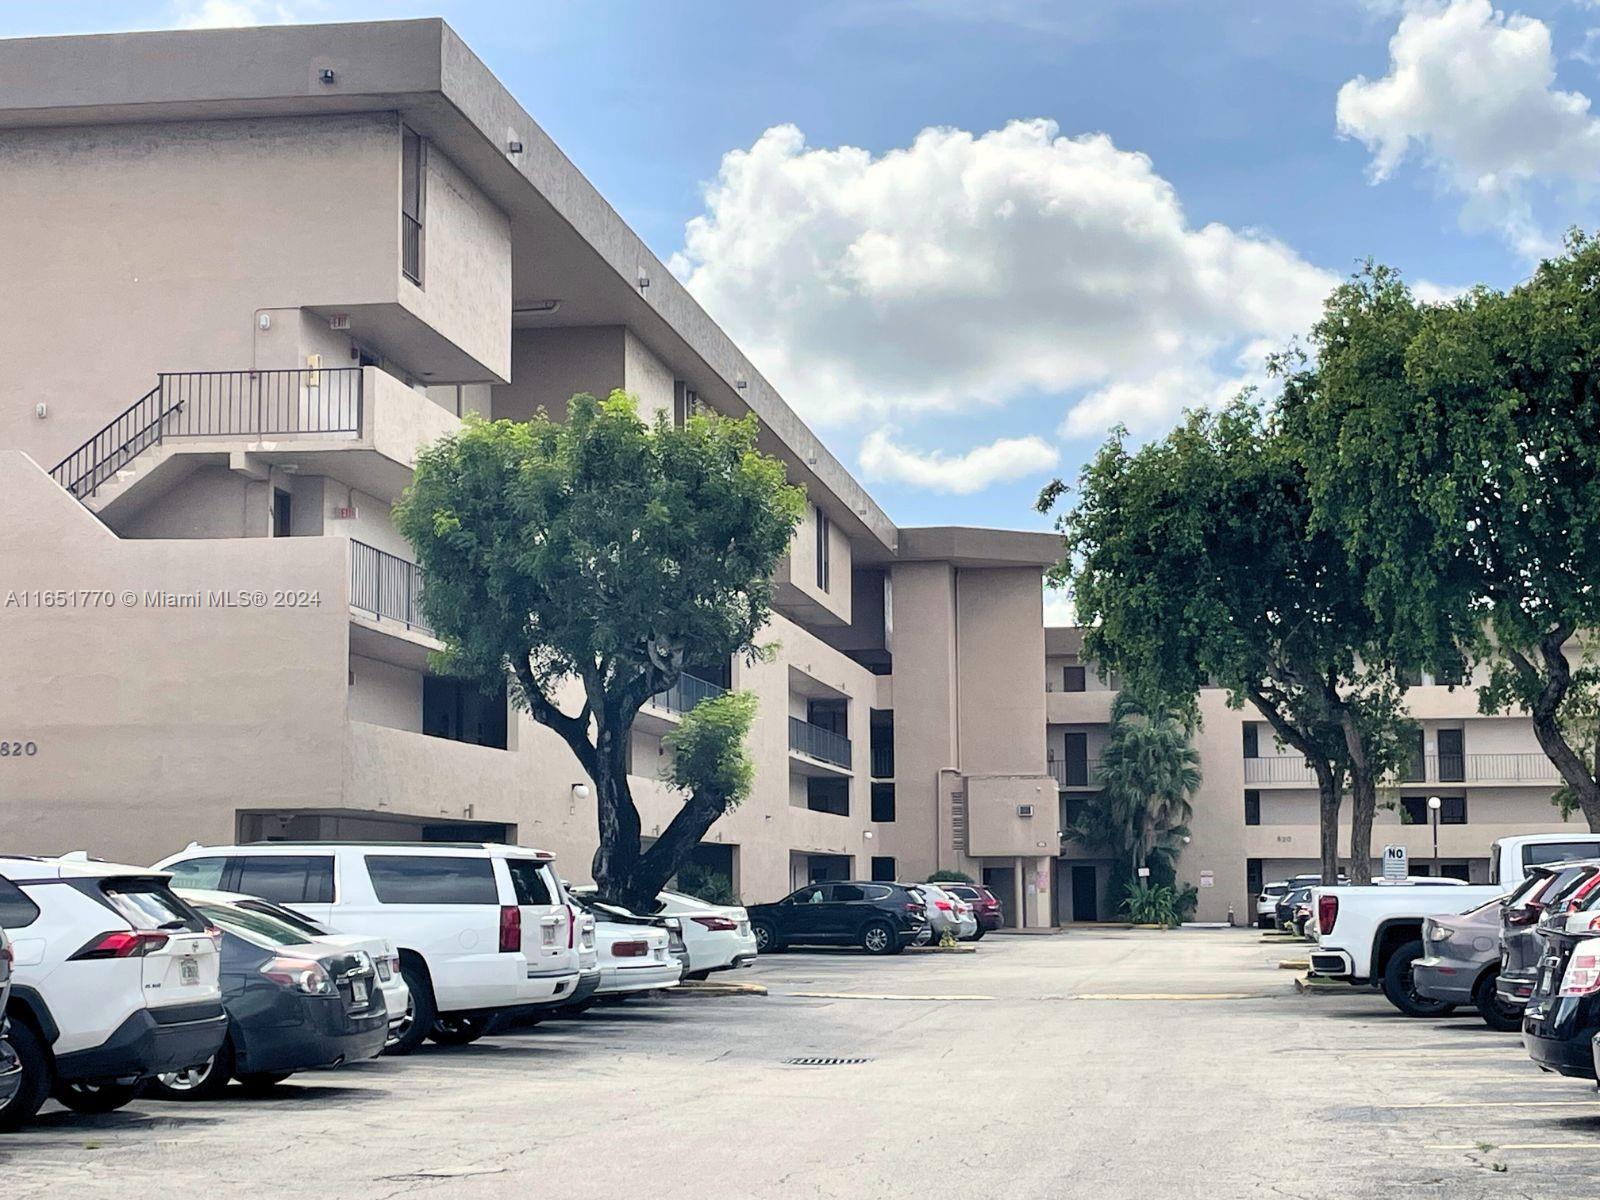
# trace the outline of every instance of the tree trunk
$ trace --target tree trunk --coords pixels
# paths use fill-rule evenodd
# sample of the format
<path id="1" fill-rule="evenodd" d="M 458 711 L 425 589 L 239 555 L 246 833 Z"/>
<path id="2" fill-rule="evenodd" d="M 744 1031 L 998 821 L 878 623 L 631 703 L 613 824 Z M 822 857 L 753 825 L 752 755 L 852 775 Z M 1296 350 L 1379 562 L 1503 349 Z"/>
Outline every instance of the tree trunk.
<path id="1" fill-rule="evenodd" d="M 1570 631 L 1559 627 L 1542 638 L 1539 645 L 1544 671 L 1542 676 L 1524 655 L 1513 649 L 1507 652 L 1518 673 L 1530 684 L 1537 683 L 1537 691 L 1530 709 L 1530 719 L 1540 746 L 1572 791 L 1591 831 L 1600 832 L 1600 746 L 1596 749 L 1596 770 L 1592 772 L 1589 766 L 1570 744 L 1560 726 L 1559 710 L 1571 686 L 1571 673 L 1563 648 Z"/>
<path id="2" fill-rule="evenodd" d="M 1339 871 L 1338 837 L 1339 833 L 1339 815 L 1342 798 L 1342 772 L 1336 772 L 1331 763 L 1324 759 L 1311 759 L 1311 764 L 1318 780 L 1319 802 L 1319 846 L 1321 883 L 1332 886 L 1337 884 Z"/>
<path id="3" fill-rule="evenodd" d="M 1355 714 L 1348 704 L 1340 702 L 1337 709 L 1338 722 L 1343 733 L 1350 767 L 1352 806 L 1352 824 L 1349 877 L 1353 884 L 1368 884 L 1371 880 L 1371 838 L 1376 806 L 1376 784 Z"/>
<path id="4" fill-rule="evenodd" d="M 727 810 L 726 800 L 711 793 L 695 792 L 685 803 L 666 828 L 639 861 L 626 890 L 618 894 L 619 902 L 633 911 L 648 913 L 654 910 L 657 896 L 711 827 Z"/>
<path id="5" fill-rule="evenodd" d="M 594 784 L 596 789 L 598 842 L 592 865 L 592 874 L 600 896 L 618 901 L 635 890 L 634 880 L 639 864 L 642 826 L 631 795 L 627 770 L 632 721 L 614 708 L 601 712 L 596 731 Z"/>

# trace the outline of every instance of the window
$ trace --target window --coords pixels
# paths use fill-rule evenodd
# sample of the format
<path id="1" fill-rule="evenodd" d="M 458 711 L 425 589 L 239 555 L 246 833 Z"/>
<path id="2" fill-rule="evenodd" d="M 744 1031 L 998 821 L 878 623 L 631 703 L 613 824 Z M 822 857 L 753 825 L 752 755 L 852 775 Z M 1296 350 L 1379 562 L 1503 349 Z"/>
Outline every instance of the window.
<path id="1" fill-rule="evenodd" d="M 875 881 L 893 882 L 896 878 L 897 872 L 896 858 L 889 856 L 873 856 L 871 860 L 871 878 Z"/>
<path id="2" fill-rule="evenodd" d="M 201 903 L 196 905 L 197 910 L 226 931 L 264 948 L 304 944 L 307 938 L 306 932 L 270 915 L 235 907 Z"/>
<path id="3" fill-rule="evenodd" d="M 273 488 L 272 537 L 287 537 L 292 535 L 292 494 L 282 489 Z"/>
<path id="4" fill-rule="evenodd" d="M 1066 732 L 1064 736 L 1064 784 L 1068 787 L 1087 787 L 1089 783 L 1087 748 L 1087 734 L 1083 732 Z"/>
<path id="5" fill-rule="evenodd" d="M 322 854 L 314 856 L 285 855 L 281 856 L 251 856 L 238 858 L 238 878 L 234 885 L 239 892 L 282 904 L 305 903 L 333 903 L 333 858 Z"/>
<path id="6" fill-rule="evenodd" d="M 426 144 L 419 134 L 404 128 L 402 138 L 401 204 L 402 212 L 402 270 L 407 279 L 420 287 L 423 282 L 426 157 Z"/>
<path id="7" fill-rule="evenodd" d="M 166 868 L 173 876 L 173 886 L 191 890 L 223 890 L 222 877 L 227 861 L 219 856 L 193 859 L 173 864 Z"/>
<path id="8" fill-rule="evenodd" d="M 1247 894 L 1254 896 L 1261 894 L 1263 889 L 1263 861 L 1258 858 L 1247 858 Z"/>
<path id="9" fill-rule="evenodd" d="M 825 901 L 825 890 L 821 885 L 800 889 L 792 895 L 791 900 L 797 904 L 817 904 Z"/>
<path id="10" fill-rule="evenodd" d="M 162 879 L 116 879 L 101 883 L 101 890 L 113 908 L 137 930 L 154 930 L 166 928 L 179 928 L 198 933 L 205 928 L 203 920 L 174 895 Z"/>
<path id="11" fill-rule="evenodd" d="M 1086 668 L 1081 665 L 1065 665 L 1063 669 L 1063 692 L 1084 692 L 1086 688 Z"/>
<path id="12" fill-rule="evenodd" d="M 498 905 L 499 898 L 490 861 L 486 858 L 472 857 L 392 856 L 368 855 L 366 863 L 377 899 L 382 903 Z"/>
<path id="13" fill-rule="evenodd" d="M 862 888 L 853 884 L 835 884 L 832 888 L 832 902 L 854 902 L 866 899 L 866 894 Z"/>
<path id="14" fill-rule="evenodd" d="M 1426 763 L 1424 749 L 1424 737 L 1422 729 L 1417 728 L 1406 739 L 1409 743 L 1409 760 L 1404 769 L 1403 780 L 1410 782 L 1418 782 L 1426 780 Z"/>
<path id="15" fill-rule="evenodd" d="M 1259 757 L 1259 728 L 1257 724 L 1252 722 L 1246 722 L 1243 726 L 1243 757 L 1247 759 L 1254 759 Z"/>
<path id="16" fill-rule="evenodd" d="M 1439 824 L 1444 825 L 1462 825 L 1467 823 L 1467 813 L 1466 798 L 1461 796 L 1441 796 L 1441 806 L 1439 812 Z M 1425 825 L 1431 823 L 1427 796 L 1407 796 L 1400 800 L 1408 824 Z"/>
<path id="17" fill-rule="evenodd" d="M 850 806 L 849 779 L 811 776 L 807 778 L 807 807 L 813 811 L 845 816 L 849 815 Z"/>
<path id="18" fill-rule="evenodd" d="M 1593 842 L 1567 842 L 1525 845 L 1522 852 L 1523 865 L 1525 869 L 1544 864 L 1585 858 L 1600 857 L 1600 841 Z"/>
<path id="19" fill-rule="evenodd" d="M 1463 782 L 1465 777 L 1464 732 L 1460 729 L 1439 729 L 1437 733 L 1438 767 L 1438 779 L 1442 782 Z"/>
<path id="20" fill-rule="evenodd" d="M 423 678 L 422 730 L 424 734 L 497 749 L 506 749 L 508 745 L 507 699 L 503 688 L 489 695 L 473 683 L 462 679 L 430 676 Z"/>
<path id="21" fill-rule="evenodd" d="M 33 923 L 40 915 L 40 910 L 17 886 L 7 879 L 0 878 L 0 926 L 9 929 L 25 928 Z"/>
<path id="22" fill-rule="evenodd" d="M 820 509 L 815 509 L 815 523 L 816 545 L 815 549 L 816 569 L 816 586 L 823 592 L 829 592 L 831 577 L 831 566 L 829 548 L 831 521 Z"/>
<path id="23" fill-rule="evenodd" d="M 871 787 L 871 820 L 875 822 L 894 822 L 896 818 L 896 806 L 895 783 L 874 783 Z"/>
<path id="24" fill-rule="evenodd" d="M 1259 826 L 1261 822 L 1261 794 L 1259 790 L 1246 790 L 1244 794 L 1245 826 Z"/>
<path id="25" fill-rule="evenodd" d="M 545 868 L 538 861 L 506 859 L 518 905 L 551 905 L 555 903 L 546 877 Z"/>

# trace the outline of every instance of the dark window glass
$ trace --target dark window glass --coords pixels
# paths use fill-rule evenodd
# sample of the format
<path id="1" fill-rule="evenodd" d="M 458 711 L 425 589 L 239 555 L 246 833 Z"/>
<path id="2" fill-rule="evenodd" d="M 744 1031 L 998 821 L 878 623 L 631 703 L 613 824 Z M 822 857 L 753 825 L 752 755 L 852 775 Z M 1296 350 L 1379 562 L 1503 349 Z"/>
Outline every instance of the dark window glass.
<path id="1" fill-rule="evenodd" d="M 816 586 L 823 592 L 829 591 L 831 579 L 831 566 L 829 550 L 829 537 L 830 521 L 822 511 L 818 508 L 815 521 L 816 543 L 815 553 L 816 565 Z"/>
<path id="2" fill-rule="evenodd" d="M 873 877 L 891 883 L 895 877 L 895 859 L 891 857 L 874 857 L 872 861 Z M 887 900 L 892 894 L 891 889 L 884 887 L 873 887 L 864 889 L 867 898 L 874 901 Z"/>
<path id="3" fill-rule="evenodd" d="M 1406 781 L 1419 782 L 1426 779 L 1426 764 L 1424 748 L 1424 735 L 1422 729 L 1417 729 L 1406 737 L 1409 751 L 1409 760 L 1405 768 L 1405 773 L 1403 777 Z"/>
<path id="4" fill-rule="evenodd" d="M 377 899 L 382 903 L 496 905 L 499 898 L 490 861 L 486 858 L 468 857 L 394 856 L 368 855 L 365 860 Z"/>
<path id="5" fill-rule="evenodd" d="M 226 859 L 219 857 L 203 857 L 175 863 L 165 868 L 173 877 L 173 886 L 180 889 L 203 890 L 223 890 L 222 880 Z"/>
<path id="6" fill-rule="evenodd" d="M 1066 732 L 1064 736 L 1064 782 L 1067 787 L 1088 787 L 1089 781 L 1087 746 L 1087 734 L 1082 732 Z"/>
<path id="7" fill-rule="evenodd" d="M 835 884 L 832 889 L 832 900 L 836 902 L 851 902 L 866 899 L 865 893 L 862 888 L 853 884 Z"/>
<path id="8" fill-rule="evenodd" d="M 1465 797 L 1456 796 L 1454 797 L 1443 797 L 1440 813 L 1440 824 L 1467 824 L 1467 803 Z"/>
<path id="9" fill-rule="evenodd" d="M 1259 790 L 1247 790 L 1244 794 L 1245 822 L 1246 826 L 1259 826 L 1261 822 L 1261 794 Z"/>
<path id="10" fill-rule="evenodd" d="M 33 923 L 40 914 L 39 908 L 11 881 L 0 878 L 0 926 L 9 929 L 25 928 Z"/>
<path id="11" fill-rule="evenodd" d="M 1470 870 L 1467 863 L 1442 863 L 1440 869 L 1441 877 L 1457 879 L 1466 882 L 1470 882 Z M 1498 900 L 1491 902 L 1498 906 Z"/>
<path id="12" fill-rule="evenodd" d="M 1243 726 L 1243 756 L 1248 759 L 1259 758 L 1259 729 L 1256 723 L 1246 722 Z"/>
<path id="13" fill-rule="evenodd" d="M 1068 692 L 1084 692 L 1086 688 L 1086 671 L 1083 665 L 1068 665 L 1063 667 L 1063 691 Z"/>
<path id="14" fill-rule="evenodd" d="M 1404 816 L 1404 823 L 1415 825 L 1426 825 L 1429 821 L 1426 797 L 1411 796 L 1401 798 L 1401 805 Z"/>
<path id="15" fill-rule="evenodd" d="M 895 783 L 874 783 L 871 787 L 871 820 L 875 822 L 895 822 L 896 816 Z"/>
<path id="16" fill-rule="evenodd" d="M 1553 844 L 1535 844 L 1523 846 L 1523 868 L 1550 863 L 1589 858 L 1600 857 L 1600 841 L 1593 842 L 1568 842 Z"/>
<path id="17" fill-rule="evenodd" d="M 818 886 L 801 889 L 793 894 L 791 898 L 794 903 L 798 904 L 821 903 L 826 899 L 825 888 Z"/>
<path id="18" fill-rule="evenodd" d="M 333 903 L 333 858 L 325 855 L 305 856 L 294 855 L 262 856 L 242 856 L 237 860 L 238 870 L 237 891 L 281 904 L 306 903 Z"/>
<path id="19" fill-rule="evenodd" d="M 1247 892 L 1252 895 L 1261 894 L 1263 886 L 1263 864 L 1260 858 L 1247 858 Z"/>
<path id="20" fill-rule="evenodd" d="M 550 905 L 555 903 L 550 890 L 542 864 L 535 861 L 506 859 L 519 905 Z"/>
<path id="21" fill-rule="evenodd" d="M 1463 782 L 1465 775 L 1464 735 L 1461 729 L 1440 729 L 1437 733 L 1438 761 L 1438 779 L 1442 782 Z"/>

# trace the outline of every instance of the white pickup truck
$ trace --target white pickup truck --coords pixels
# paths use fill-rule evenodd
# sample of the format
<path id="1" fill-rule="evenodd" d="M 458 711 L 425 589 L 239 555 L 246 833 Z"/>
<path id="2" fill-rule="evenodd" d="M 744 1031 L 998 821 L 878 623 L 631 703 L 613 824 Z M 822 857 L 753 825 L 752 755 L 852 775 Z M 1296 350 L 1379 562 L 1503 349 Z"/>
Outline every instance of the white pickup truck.
<path id="1" fill-rule="evenodd" d="M 1316 888 L 1312 895 L 1313 923 L 1318 943 L 1309 956 L 1310 975 L 1381 987 L 1387 999 L 1408 1016 L 1436 1012 L 1438 1006 L 1417 996 L 1412 980 L 1412 963 L 1423 954 L 1422 923 L 1426 917 L 1441 913 L 1461 913 L 1507 893 L 1520 884 L 1529 868 L 1548 862 L 1600 856 L 1600 834 L 1534 834 L 1496 840 L 1490 855 L 1490 884 L 1467 884 L 1443 878 L 1410 878 L 1405 881 Z"/>

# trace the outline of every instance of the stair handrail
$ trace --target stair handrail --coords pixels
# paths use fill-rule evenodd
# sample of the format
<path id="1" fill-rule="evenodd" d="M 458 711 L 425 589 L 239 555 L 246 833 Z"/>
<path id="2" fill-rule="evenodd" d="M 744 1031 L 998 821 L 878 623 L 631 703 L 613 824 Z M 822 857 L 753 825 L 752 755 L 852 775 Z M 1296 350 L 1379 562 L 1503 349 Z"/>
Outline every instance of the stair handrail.
<path id="1" fill-rule="evenodd" d="M 120 467 L 150 445 L 161 442 L 165 420 L 184 406 L 181 399 L 166 407 L 161 404 L 165 384 L 159 378 L 157 384 L 49 471 L 62 487 L 79 500 L 86 501 Z"/>

